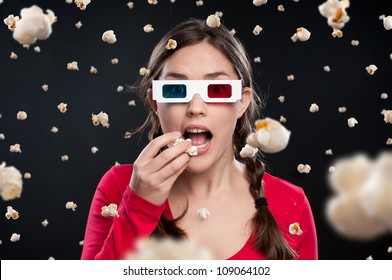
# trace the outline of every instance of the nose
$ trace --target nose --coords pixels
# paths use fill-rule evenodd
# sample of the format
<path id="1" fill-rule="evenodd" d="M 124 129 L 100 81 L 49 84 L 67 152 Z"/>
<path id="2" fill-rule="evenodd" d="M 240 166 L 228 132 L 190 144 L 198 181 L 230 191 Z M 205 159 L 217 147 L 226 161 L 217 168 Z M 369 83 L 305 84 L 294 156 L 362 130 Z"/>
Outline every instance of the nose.
<path id="1" fill-rule="evenodd" d="M 206 104 L 202 99 L 200 95 L 199 94 L 195 94 L 192 98 L 188 104 L 187 110 L 187 114 L 191 116 L 201 115 L 205 115 L 207 111 Z"/>

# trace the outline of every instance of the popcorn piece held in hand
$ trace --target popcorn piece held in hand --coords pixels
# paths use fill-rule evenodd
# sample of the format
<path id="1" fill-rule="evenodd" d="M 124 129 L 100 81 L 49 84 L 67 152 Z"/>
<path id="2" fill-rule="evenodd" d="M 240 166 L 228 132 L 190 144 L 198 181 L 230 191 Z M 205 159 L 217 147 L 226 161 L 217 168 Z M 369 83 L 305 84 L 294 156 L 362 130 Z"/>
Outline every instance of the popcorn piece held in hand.
<path id="1" fill-rule="evenodd" d="M 7 211 L 5 215 L 6 218 L 8 219 L 13 218 L 11 219 L 15 220 L 19 218 L 19 212 L 12 208 L 14 207 L 11 206 L 7 206 Z"/>
<path id="2" fill-rule="evenodd" d="M 311 166 L 307 164 L 301 164 L 303 163 L 299 164 L 297 167 L 297 171 L 300 173 L 304 173 L 306 174 L 310 173 L 311 169 Z"/>
<path id="3" fill-rule="evenodd" d="M 289 232 L 293 235 L 301 235 L 303 232 L 300 227 L 298 222 L 294 222 L 296 223 L 290 224 L 289 228 Z"/>
<path id="4" fill-rule="evenodd" d="M 213 15 L 209 15 L 206 20 L 206 24 L 210 27 L 212 28 L 216 28 L 220 26 L 221 22 L 220 21 L 220 17 L 215 14 L 211 14 Z"/>
<path id="5" fill-rule="evenodd" d="M 101 111 L 98 115 L 92 114 L 92 121 L 94 126 L 98 126 L 100 124 L 104 127 L 108 128 L 110 126 L 109 123 L 109 118 L 108 114 Z"/>
<path id="6" fill-rule="evenodd" d="M 101 213 L 102 216 L 108 216 L 115 217 L 113 216 L 119 217 L 119 215 L 117 209 L 117 205 L 113 203 L 112 203 L 107 206 L 104 206 L 100 209 L 102 210 Z"/>
<path id="7" fill-rule="evenodd" d="M 65 206 L 67 210 L 68 209 L 71 209 L 72 211 L 76 211 L 77 205 L 77 204 L 72 201 L 68 201 L 70 202 L 67 202 Z"/>
<path id="8" fill-rule="evenodd" d="M 3 162 L 0 166 L 0 194 L 3 200 L 5 201 L 12 200 L 21 196 L 22 190 L 23 181 L 22 180 L 22 175 L 20 171 L 14 167 L 12 166 L 8 166 Z"/>
<path id="9" fill-rule="evenodd" d="M 197 148 L 196 146 L 192 146 L 185 152 L 187 153 L 191 156 L 195 156 L 199 153 L 197 153 Z M 191 141 L 191 139 L 184 140 L 183 138 L 177 138 L 174 142 L 168 145 L 166 145 L 170 148 L 175 146 L 180 143 L 184 141 Z"/>
<path id="10" fill-rule="evenodd" d="M 102 40 L 105 42 L 109 43 L 110 44 L 114 44 L 117 40 L 113 30 L 108 30 L 104 32 L 102 36 Z"/>
<path id="11" fill-rule="evenodd" d="M 19 111 L 17 114 L 17 119 L 19 120 L 23 120 L 27 119 L 27 113 L 24 111 Z"/>

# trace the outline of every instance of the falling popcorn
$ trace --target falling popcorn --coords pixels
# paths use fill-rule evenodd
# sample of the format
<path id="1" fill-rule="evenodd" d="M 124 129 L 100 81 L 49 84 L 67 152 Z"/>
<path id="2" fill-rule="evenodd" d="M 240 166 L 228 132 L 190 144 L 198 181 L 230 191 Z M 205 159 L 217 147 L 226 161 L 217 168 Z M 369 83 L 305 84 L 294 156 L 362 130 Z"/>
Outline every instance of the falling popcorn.
<path id="1" fill-rule="evenodd" d="M 19 20 L 19 16 L 9 15 L 8 17 L 3 20 L 3 22 L 7 25 L 9 30 L 13 31 L 15 28 L 16 24 Z"/>
<path id="2" fill-rule="evenodd" d="M 100 150 L 96 147 L 94 145 L 91 149 L 91 151 L 94 155 L 95 154 Z"/>
<path id="3" fill-rule="evenodd" d="M 278 5 L 277 9 L 279 10 L 277 11 L 284 12 L 285 10 L 284 5 L 280 4 L 281 5 Z"/>
<path id="4" fill-rule="evenodd" d="M 50 131 L 53 133 L 57 133 L 58 132 L 58 128 L 54 126 L 53 126 Z"/>
<path id="5" fill-rule="evenodd" d="M 111 64 L 114 65 L 118 64 L 119 62 L 118 58 L 114 58 L 112 59 L 111 60 Z"/>
<path id="6" fill-rule="evenodd" d="M 158 0 L 148 0 L 148 3 L 154 5 L 158 4 Z"/>
<path id="7" fill-rule="evenodd" d="M 148 24 L 143 27 L 144 32 L 149 33 L 153 32 L 154 30 L 153 26 L 151 25 L 153 24 Z"/>
<path id="8" fill-rule="evenodd" d="M 116 90 L 118 92 L 122 92 L 124 89 L 124 87 L 120 85 L 119 85 Z"/>
<path id="9" fill-rule="evenodd" d="M 359 45 L 359 41 L 357 40 L 352 40 L 351 43 L 352 46 L 358 46 Z"/>
<path id="10" fill-rule="evenodd" d="M 167 45 L 166 44 L 166 49 L 176 49 L 177 45 L 177 41 L 173 39 L 169 39 Z"/>
<path id="11" fill-rule="evenodd" d="M 212 27 L 210 28 L 215 28 L 219 27 L 221 23 L 220 21 L 220 17 L 215 14 L 214 14 L 207 16 L 206 22 L 207 26 Z"/>
<path id="12" fill-rule="evenodd" d="M 374 75 L 375 71 L 378 69 L 376 65 L 372 64 L 370 65 L 365 68 L 366 70 L 369 75 Z"/>
<path id="13" fill-rule="evenodd" d="M 355 127 L 358 123 L 358 121 L 353 117 L 352 117 L 348 119 L 347 122 L 348 126 L 351 128 Z"/>
<path id="14" fill-rule="evenodd" d="M 110 44 L 114 44 L 117 40 L 113 30 L 108 30 L 104 32 L 102 36 L 102 41 L 106 42 Z"/>
<path id="15" fill-rule="evenodd" d="M 71 209 L 72 211 L 76 211 L 77 205 L 77 204 L 72 201 L 68 201 L 70 202 L 67 202 L 65 206 L 67 210 L 68 209 Z"/>
<path id="16" fill-rule="evenodd" d="M 319 107 L 316 103 L 312 103 L 309 110 L 311 113 L 314 113 L 319 111 Z"/>
<path id="17" fill-rule="evenodd" d="M 267 3 L 268 0 L 253 0 L 253 5 L 258 6 L 260 6 Z"/>
<path id="18" fill-rule="evenodd" d="M 46 92 L 48 91 L 49 87 L 47 84 L 43 84 L 45 85 L 42 85 L 42 89 Z"/>
<path id="19" fill-rule="evenodd" d="M 65 113 L 67 110 L 67 104 L 65 103 L 60 103 L 57 107 L 61 113 Z"/>
<path id="20" fill-rule="evenodd" d="M 263 28 L 258 25 L 256 25 L 253 30 L 253 34 L 257 36 L 261 33 L 262 29 Z"/>
<path id="21" fill-rule="evenodd" d="M 385 123 L 391 123 L 392 125 L 392 110 L 386 110 L 382 113 L 384 114 L 384 119 Z"/>
<path id="22" fill-rule="evenodd" d="M 388 15 L 390 16 L 388 16 L 384 18 L 383 19 L 383 25 L 386 30 L 391 30 L 392 28 L 392 16 Z"/>
<path id="23" fill-rule="evenodd" d="M 119 217 L 119 215 L 117 211 L 117 205 L 113 203 L 112 203 L 107 206 L 104 206 L 100 209 L 102 210 L 101 213 L 102 216 L 109 216 L 113 217 L 114 216 Z"/>
<path id="24" fill-rule="evenodd" d="M 24 180 L 25 179 L 31 179 L 31 174 L 27 172 L 23 175 Z"/>
<path id="25" fill-rule="evenodd" d="M 255 57 L 253 61 L 255 62 L 253 63 L 261 63 L 261 57 Z"/>
<path id="26" fill-rule="evenodd" d="M 326 72 L 330 72 L 331 70 L 329 66 L 327 65 L 323 67 L 324 71 Z"/>
<path id="27" fill-rule="evenodd" d="M 93 74 L 97 74 L 98 70 L 93 66 L 91 66 L 90 69 L 90 73 Z"/>
<path id="28" fill-rule="evenodd" d="M 43 227 L 46 227 L 49 223 L 47 219 L 46 219 L 41 222 L 41 223 Z"/>
<path id="29" fill-rule="evenodd" d="M 278 99 L 280 103 L 284 103 L 285 101 L 285 96 L 279 96 Z"/>
<path id="30" fill-rule="evenodd" d="M 391 186 L 392 178 L 392 151 L 383 151 L 372 161 L 363 154 L 358 154 L 353 157 L 339 159 L 340 165 L 336 165 L 338 174 L 331 174 L 330 176 L 340 175 L 339 188 L 336 196 L 329 201 L 327 207 L 327 215 L 328 219 L 338 232 L 346 236 L 355 239 L 372 239 L 383 233 L 392 232 L 392 221 L 390 217 L 392 216 L 392 190 Z M 336 188 L 336 181 L 331 181 L 331 186 Z"/>
<path id="31" fill-rule="evenodd" d="M 145 68 L 146 67 L 142 67 L 141 69 L 140 67 L 139 74 L 142 76 L 149 76 L 150 74 L 150 70 Z"/>
<path id="32" fill-rule="evenodd" d="M 28 8 L 23 8 L 20 13 L 21 16 L 19 21 L 16 22 L 13 32 L 13 38 L 21 44 L 24 45 L 30 45 L 35 43 L 37 39 L 40 40 L 44 40 L 48 38 L 52 32 L 52 25 L 57 19 L 54 13 L 50 10 L 46 10 L 47 14 L 43 13 L 43 10 L 39 7 L 35 5 Z"/>
<path id="33" fill-rule="evenodd" d="M 341 30 L 337 29 L 333 29 L 332 35 L 335 39 L 336 37 L 338 38 L 342 38 L 343 36 L 343 32 Z"/>
<path id="34" fill-rule="evenodd" d="M 76 5 L 80 10 L 84 10 L 86 9 L 88 4 L 90 4 L 91 0 L 74 0 L 74 2 Z"/>
<path id="35" fill-rule="evenodd" d="M 211 214 L 210 213 L 206 208 L 201 208 L 197 210 L 197 214 L 198 218 L 202 221 L 206 220 Z"/>
<path id="36" fill-rule="evenodd" d="M 287 80 L 289 81 L 293 81 L 295 78 L 295 76 L 291 74 L 287 76 Z"/>
<path id="37" fill-rule="evenodd" d="M 69 156 L 67 155 L 62 155 L 61 158 L 62 161 L 68 161 L 69 160 Z"/>
<path id="38" fill-rule="evenodd" d="M 75 25 L 76 28 L 79 29 L 82 27 L 82 22 L 80 21 L 78 21 Z"/>
<path id="39" fill-rule="evenodd" d="M 343 106 L 338 108 L 339 113 L 345 113 L 347 110 L 347 108 Z"/>
<path id="40" fill-rule="evenodd" d="M 134 2 L 128 2 L 127 5 L 129 9 L 133 9 L 134 5 Z"/>
<path id="41" fill-rule="evenodd" d="M 6 218 L 8 219 L 13 218 L 11 219 L 15 220 L 19 218 L 19 212 L 12 208 L 14 207 L 11 206 L 7 206 L 7 211 L 5 215 Z"/>
<path id="42" fill-rule="evenodd" d="M 300 173 L 306 173 L 306 174 L 310 173 L 311 169 L 310 165 L 306 164 L 302 164 L 302 163 L 297 166 L 297 171 Z"/>
<path id="43" fill-rule="evenodd" d="M 78 71 L 79 70 L 78 66 L 78 62 L 77 61 L 73 61 L 69 63 L 67 63 L 67 69 L 70 70 Z"/>
<path id="44" fill-rule="evenodd" d="M 301 235 L 303 232 L 300 227 L 298 222 L 294 222 L 296 223 L 290 224 L 289 229 L 290 234 L 295 235 Z"/>
<path id="45" fill-rule="evenodd" d="M 15 144 L 10 146 L 10 152 L 16 153 L 20 153 L 22 152 L 20 146 L 21 145 L 17 143 Z"/>
<path id="46" fill-rule="evenodd" d="M 257 152 L 258 152 L 258 148 L 252 147 L 251 145 L 247 144 L 241 149 L 240 154 L 240 156 L 243 158 L 250 157 L 254 157 Z"/>
<path id="47" fill-rule="evenodd" d="M 209 250 L 203 247 L 197 246 L 193 243 L 187 239 L 174 239 L 166 237 L 158 239 L 152 237 L 148 237 L 143 239 L 138 239 L 136 242 L 136 250 L 127 254 L 126 259 L 131 260 L 209 260 L 213 258 Z"/>
<path id="48" fill-rule="evenodd" d="M 13 52 L 11 52 L 10 58 L 14 60 L 18 58 L 17 54 Z"/>
<path id="49" fill-rule="evenodd" d="M 202 0 L 197 0 L 196 2 L 196 6 L 198 6 L 199 7 L 204 5 L 204 1 Z"/>
<path id="50" fill-rule="evenodd" d="M 303 27 L 298 27 L 300 28 L 297 28 L 296 32 L 291 38 L 291 39 L 294 43 L 298 40 L 301 41 L 305 41 L 309 40 L 311 33 L 307 29 Z"/>
<path id="51" fill-rule="evenodd" d="M 387 145 L 392 145 L 392 138 L 388 138 L 386 142 Z"/>
<path id="52" fill-rule="evenodd" d="M 254 148 L 258 148 L 262 151 L 266 153 L 275 153 L 285 149 L 288 143 L 290 136 L 291 132 L 284 127 L 281 123 L 276 120 L 266 117 L 268 118 L 257 120 L 255 123 L 255 129 L 256 131 L 248 135 L 246 142 Z"/>
<path id="53" fill-rule="evenodd" d="M 20 234 L 14 233 L 11 235 L 10 241 L 12 242 L 16 242 L 20 240 Z"/>
<path id="54" fill-rule="evenodd" d="M 381 93 L 380 97 L 382 98 L 380 99 L 388 99 L 388 94 L 386 93 Z"/>
<path id="55" fill-rule="evenodd" d="M 23 120 L 27 119 L 27 113 L 24 111 L 19 111 L 17 114 L 17 119 L 19 120 Z"/>
<path id="56" fill-rule="evenodd" d="M 327 18 L 327 22 L 329 26 L 335 29 L 342 29 L 345 25 L 350 19 L 350 18 L 347 14 L 346 10 L 350 5 L 350 4 L 349 0 L 327 0 L 322 4 L 318 6 L 319 11 L 322 16 L 326 18 Z"/>
<path id="57" fill-rule="evenodd" d="M 392 247 L 388 247 L 387 251 L 388 253 L 392 253 Z"/>
<path id="58" fill-rule="evenodd" d="M 94 126 L 98 126 L 100 124 L 104 127 L 108 128 L 110 126 L 109 123 L 109 118 L 108 114 L 101 111 L 98 115 L 94 115 L 96 114 L 92 113 L 92 121 Z"/>

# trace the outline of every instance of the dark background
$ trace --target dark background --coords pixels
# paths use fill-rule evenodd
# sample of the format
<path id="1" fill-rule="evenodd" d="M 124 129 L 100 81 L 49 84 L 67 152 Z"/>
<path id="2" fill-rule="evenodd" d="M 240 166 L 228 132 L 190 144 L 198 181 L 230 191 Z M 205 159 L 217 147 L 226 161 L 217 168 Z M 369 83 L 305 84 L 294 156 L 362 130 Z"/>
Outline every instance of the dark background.
<path id="1" fill-rule="evenodd" d="M 84 237 L 84 231 L 91 200 L 100 178 L 115 162 L 132 163 L 146 144 L 146 134 L 124 140 L 124 133 L 142 123 L 147 113 L 134 93 L 115 91 L 118 85 L 131 85 L 138 77 L 139 68 L 145 66 L 153 46 L 168 29 L 180 21 L 192 17 L 206 18 L 217 11 L 223 11 L 222 21 L 229 29 L 234 28 L 252 58 L 260 56 L 263 62 L 254 64 L 256 82 L 266 97 L 267 105 L 262 114 L 277 119 L 282 115 L 287 118 L 286 127 L 293 132 L 288 147 L 282 152 L 265 156 L 269 172 L 303 187 L 313 208 L 318 234 L 320 259 L 364 259 L 371 255 L 376 259 L 392 259 L 387 249 L 392 243 L 391 233 L 366 241 L 353 241 L 338 235 L 326 221 L 324 213 L 325 204 L 332 193 L 327 181 L 328 167 L 338 158 L 351 155 L 360 151 L 374 158 L 380 151 L 392 149 L 386 143 L 387 138 L 392 136 L 392 125 L 384 123 L 381 109 L 392 109 L 391 97 L 383 101 L 379 95 L 385 91 L 392 97 L 391 85 L 392 61 L 389 56 L 392 51 L 391 39 L 392 31 L 385 30 L 379 16 L 392 14 L 390 1 L 353 1 L 347 11 L 351 19 L 343 29 L 344 35 L 340 40 L 331 36 L 332 29 L 317 8 L 324 1 L 302 0 L 297 3 L 292 1 L 271 1 L 260 7 L 254 6 L 251 0 L 241 1 L 205 0 L 203 7 L 197 7 L 194 0 L 177 0 L 174 4 L 167 0 L 160 0 L 157 6 L 148 4 L 147 0 L 134 0 L 135 6 L 131 11 L 126 5 L 128 1 L 92 1 L 84 11 L 64 1 L 36 1 L 6 0 L 0 6 L 0 16 L 3 20 L 10 14 L 19 15 L 20 9 L 35 4 L 44 9 L 52 9 L 58 18 L 49 38 L 26 49 L 14 40 L 6 25 L 0 24 L 0 132 L 5 134 L 5 140 L 0 140 L 0 160 L 32 175 L 32 179 L 24 180 L 21 198 L 10 201 L 0 201 L 1 216 L 0 223 L 0 259 L 47 259 L 50 255 L 56 259 L 79 259 L 82 248 L 79 243 Z M 91 113 L 108 112 L 111 128 L 94 127 L 91 121 Z M 293 43 L 290 38 L 301 25 L 312 33 L 309 41 Z M 118 41 L 111 46 L 101 40 L 102 32 L 113 28 Z M 20 212 L 19 220 L 7 220 L 4 216 L 8 204 Z M 299 163 L 308 163 L 313 168 L 309 174 L 299 174 L 296 169 Z M 79 62 L 79 71 L 66 70 L 67 63 L 75 60 Z M 10 153 L 9 147 L 16 143 L 21 144 L 22 154 Z M 379 68 L 372 77 L 364 70 L 371 63 Z M 349 128 L 346 121 L 350 117 L 355 117 L 360 123 L 354 128 Z M 75 201 L 78 206 L 75 212 L 64 208 L 67 201 Z M 26 111 L 29 117 L 22 122 L 15 118 L 18 111 Z M 68 103 L 68 111 L 63 115 L 56 107 L 61 102 Z M 13 232 L 21 234 L 21 240 L 13 244 L 9 238 Z M 142 26 L 152 23 L 156 31 L 145 34 Z M 257 23 L 264 29 L 259 36 L 253 35 L 252 30 Z M 321 110 L 313 114 L 309 112 L 310 104 L 316 102 Z M 92 64 L 99 70 L 95 75 L 88 73 Z M 347 111 L 344 115 L 337 111 L 339 106 L 347 106 Z M 334 156 L 325 156 L 325 149 L 333 148 Z M 18 54 L 18 60 L 10 60 L 11 50 Z M 51 126 L 58 126 L 58 134 L 50 133 Z M 111 58 L 119 58 L 119 65 L 111 65 Z M 128 100 L 136 100 L 136 107 L 128 107 Z M 290 74 L 296 75 L 294 81 L 288 82 L 286 77 Z M 285 12 L 277 11 L 278 4 L 284 4 Z M 360 41 L 358 48 L 351 45 L 352 39 Z M 46 93 L 40 88 L 44 83 L 50 86 Z M 74 26 L 79 20 L 84 24 L 80 30 Z M 46 228 L 40 224 L 45 218 L 50 222 Z M 36 53 L 32 48 L 38 44 L 42 53 Z M 282 104 L 277 100 L 283 94 L 287 100 Z M 99 150 L 95 155 L 89 150 L 96 145 Z M 63 154 L 69 155 L 69 161 L 60 161 Z M 323 70 L 325 64 L 331 67 L 330 74 Z"/>

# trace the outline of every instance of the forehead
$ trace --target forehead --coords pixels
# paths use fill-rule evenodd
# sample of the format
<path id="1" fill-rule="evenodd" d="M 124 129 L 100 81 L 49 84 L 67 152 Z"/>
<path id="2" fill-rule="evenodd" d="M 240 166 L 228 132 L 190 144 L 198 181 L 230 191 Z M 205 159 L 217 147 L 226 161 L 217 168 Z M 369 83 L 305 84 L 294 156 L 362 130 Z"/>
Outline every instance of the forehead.
<path id="1" fill-rule="evenodd" d="M 227 73 L 228 77 L 237 78 L 236 72 L 232 63 L 219 49 L 206 42 L 202 42 L 200 43 L 182 48 L 175 52 L 168 60 L 165 64 L 162 70 L 161 77 L 164 78 L 170 72 L 180 73 L 192 79 L 202 79 L 202 77 L 209 73 L 216 73 L 218 72 Z"/>

